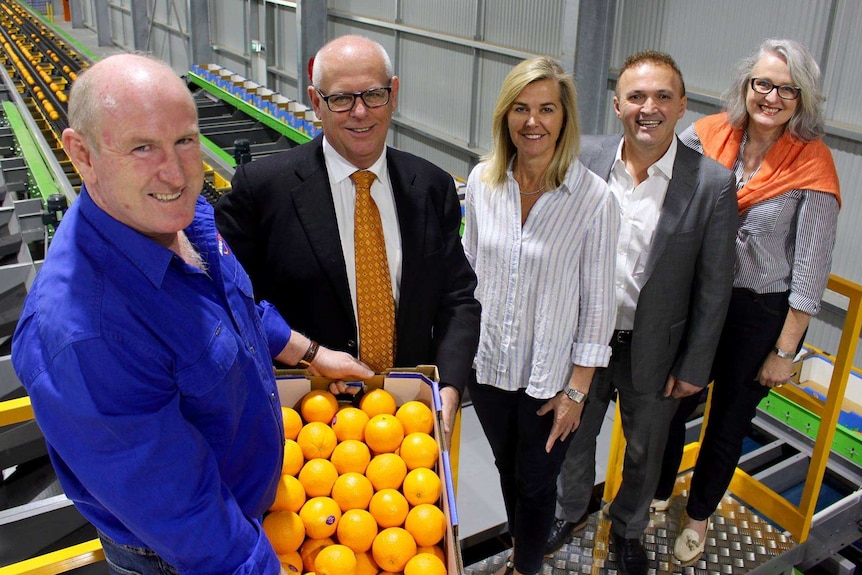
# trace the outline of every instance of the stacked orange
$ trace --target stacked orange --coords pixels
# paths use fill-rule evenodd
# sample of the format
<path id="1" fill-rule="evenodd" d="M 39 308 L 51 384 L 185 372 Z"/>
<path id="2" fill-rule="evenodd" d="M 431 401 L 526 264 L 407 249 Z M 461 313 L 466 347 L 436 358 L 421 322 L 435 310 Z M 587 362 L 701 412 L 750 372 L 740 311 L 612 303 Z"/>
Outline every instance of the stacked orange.
<path id="1" fill-rule="evenodd" d="M 434 413 L 420 401 L 410 401 L 397 408 L 394 397 L 380 388 L 365 394 L 357 407 L 340 408 L 336 399 L 329 391 L 313 390 L 301 399 L 298 410 L 283 408 L 285 447 L 283 473 L 270 514 L 264 520 L 263 527 L 287 571 L 368 575 L 390 572 L 402 572 L 406 575 L 434 575 L 446 573 L 445 554 L 440 546 L 445 535 L 446 519 L 439 505 L 443 482 L 434 470 L 440 452 L 433 436 Z"/>

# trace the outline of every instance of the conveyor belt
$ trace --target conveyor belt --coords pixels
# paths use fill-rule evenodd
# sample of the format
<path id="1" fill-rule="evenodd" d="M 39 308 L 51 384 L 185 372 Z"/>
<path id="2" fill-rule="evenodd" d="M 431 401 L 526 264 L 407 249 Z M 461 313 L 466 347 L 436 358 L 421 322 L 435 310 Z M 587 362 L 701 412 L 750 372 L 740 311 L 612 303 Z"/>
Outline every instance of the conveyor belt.
<path id="1" fill-rule="evenodd" d="M 88 66 L 89 62 L 72 49 L 41 22 L 12 0 L 0 0 L 0 62 L 6 69 L 16 90 L 20 93 L 25 105 L 57 158 L 72 187 L 76 190 L 80 189 L 81 179 L 62 147 L 61 142 L 62 131 L 68 126 L 67 111 L 68 87 L 82 69 Z"/>

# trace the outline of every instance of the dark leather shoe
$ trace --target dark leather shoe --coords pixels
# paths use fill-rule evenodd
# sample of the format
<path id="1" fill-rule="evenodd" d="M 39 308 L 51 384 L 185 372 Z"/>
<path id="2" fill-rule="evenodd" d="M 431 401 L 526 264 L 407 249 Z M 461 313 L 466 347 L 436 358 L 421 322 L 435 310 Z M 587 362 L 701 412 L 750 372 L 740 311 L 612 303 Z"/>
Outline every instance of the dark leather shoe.
<path id="1" fill-rule="evenodd" d="M 613 533 L 613 540 L 616 552 L 618 572 L 624 575 L 647 575 L 649 564 L 645 548 L 639 538 L 628 539 Z"/>
<path id="2" fill-rule="evenodd" d="M 589 511 L 587 511 L 575 522 L 570 522 L 560 519 L 555 519 L 546 544 L 545 555 L 553 555 L 566 543 L 571 539 L 574 534 L 583 530 L 587 525 L 589 518 Z"/>

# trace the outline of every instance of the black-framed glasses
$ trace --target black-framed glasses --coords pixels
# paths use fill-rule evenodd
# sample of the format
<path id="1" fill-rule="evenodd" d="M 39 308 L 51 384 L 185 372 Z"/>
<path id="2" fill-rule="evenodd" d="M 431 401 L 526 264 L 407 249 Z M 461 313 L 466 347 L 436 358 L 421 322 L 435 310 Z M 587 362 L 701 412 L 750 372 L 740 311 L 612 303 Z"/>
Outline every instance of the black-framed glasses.
<path id="1" fill-rule="evenodd" d="M 357 97 L 361 98 L 365 106 L 369 108 L 375 108 L 384 106 L 389 103 L 391 95 L 392 86 L 385 86 L 371 89 L 355 93 L 337 93 L 326 96 L 317 88 L 315 88 L 321 99 L 325 101 L 331 112 L 346 112 L 352 110 L 355 105 Z"/>
<path id="2" fill-rule="evenodd" d="M 778 96 L 783 99 L 788 100 L 794 100 L 798 98 L 802 90 L 799 86 L 783 85 L 775 85 L 768 80 L 761 78 L 752 78 L 750 82 L 751 88 L 756 92 L 764 95 L 769 94 L 773 89 L 777 90 Z"/>

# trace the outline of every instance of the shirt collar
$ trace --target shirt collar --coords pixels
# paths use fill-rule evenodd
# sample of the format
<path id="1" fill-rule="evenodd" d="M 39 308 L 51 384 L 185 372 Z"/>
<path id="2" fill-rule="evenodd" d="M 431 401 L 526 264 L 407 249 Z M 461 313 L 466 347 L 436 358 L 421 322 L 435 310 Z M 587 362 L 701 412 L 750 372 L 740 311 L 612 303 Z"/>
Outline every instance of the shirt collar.
<path id="1" fill-rule="evenodd" d="M 674 136 L 668 149 L 662 157 L 648 168 L 647 172 L 649 176 L 660 174 L 664 176 L 667 180 L 671 180 L 678 146 L 677 137 Z M 614 166 L 621 164 L 624 168 L 625 164 L 622 160 L 622 151 L 625 139 L 622 137 L 618 145 L 614 162 Z"/>
<path id="2" fill-rule="evenodd" d="M 561 183 L 559 187 L 554 189 L 571 193 L 573 188 L 576 187 L 571 183 L 582 175 L 582 169 L 585 169 L 579 161 L 576 159 L 571 163 L 564 179 Z M 506 172 L 509 180 L 512 185 L 517 187 L 517 182 L 514 177 L 513 170 L 513 166 L 516 155 L 514 155 L 509 161 Z M 550 192 L 554 190 L 546 190 Z"/>
<path id="3" fill-rule="evenodd" d="M 323 141 L 323 150 L 327 171 L 332 182 L 337 184 L 350 177 L 350 175 L 360 169 L 353 165 L 336 151 L 328 141 L 324 134 Z M 381 175 L 384 174 L 386 167 L 386 150 L 385 147 L 381 154 L 377 159 L 367 170 L 375 174 L 378 180 L 382 181 Z"/>
<path id="4" fill-rule="evenodd" d="M 168 268 L 175 255 L 172 251 L 160 245 L 146 236 L 115 219 L 107 213 L 93 201 L 88 192 L 85 185 L 82 185 L 78 199 L 82 216 L 88 221 L 104 241 L 125 257 L 146 276 L 156 288 L 160 288 Z"/>

